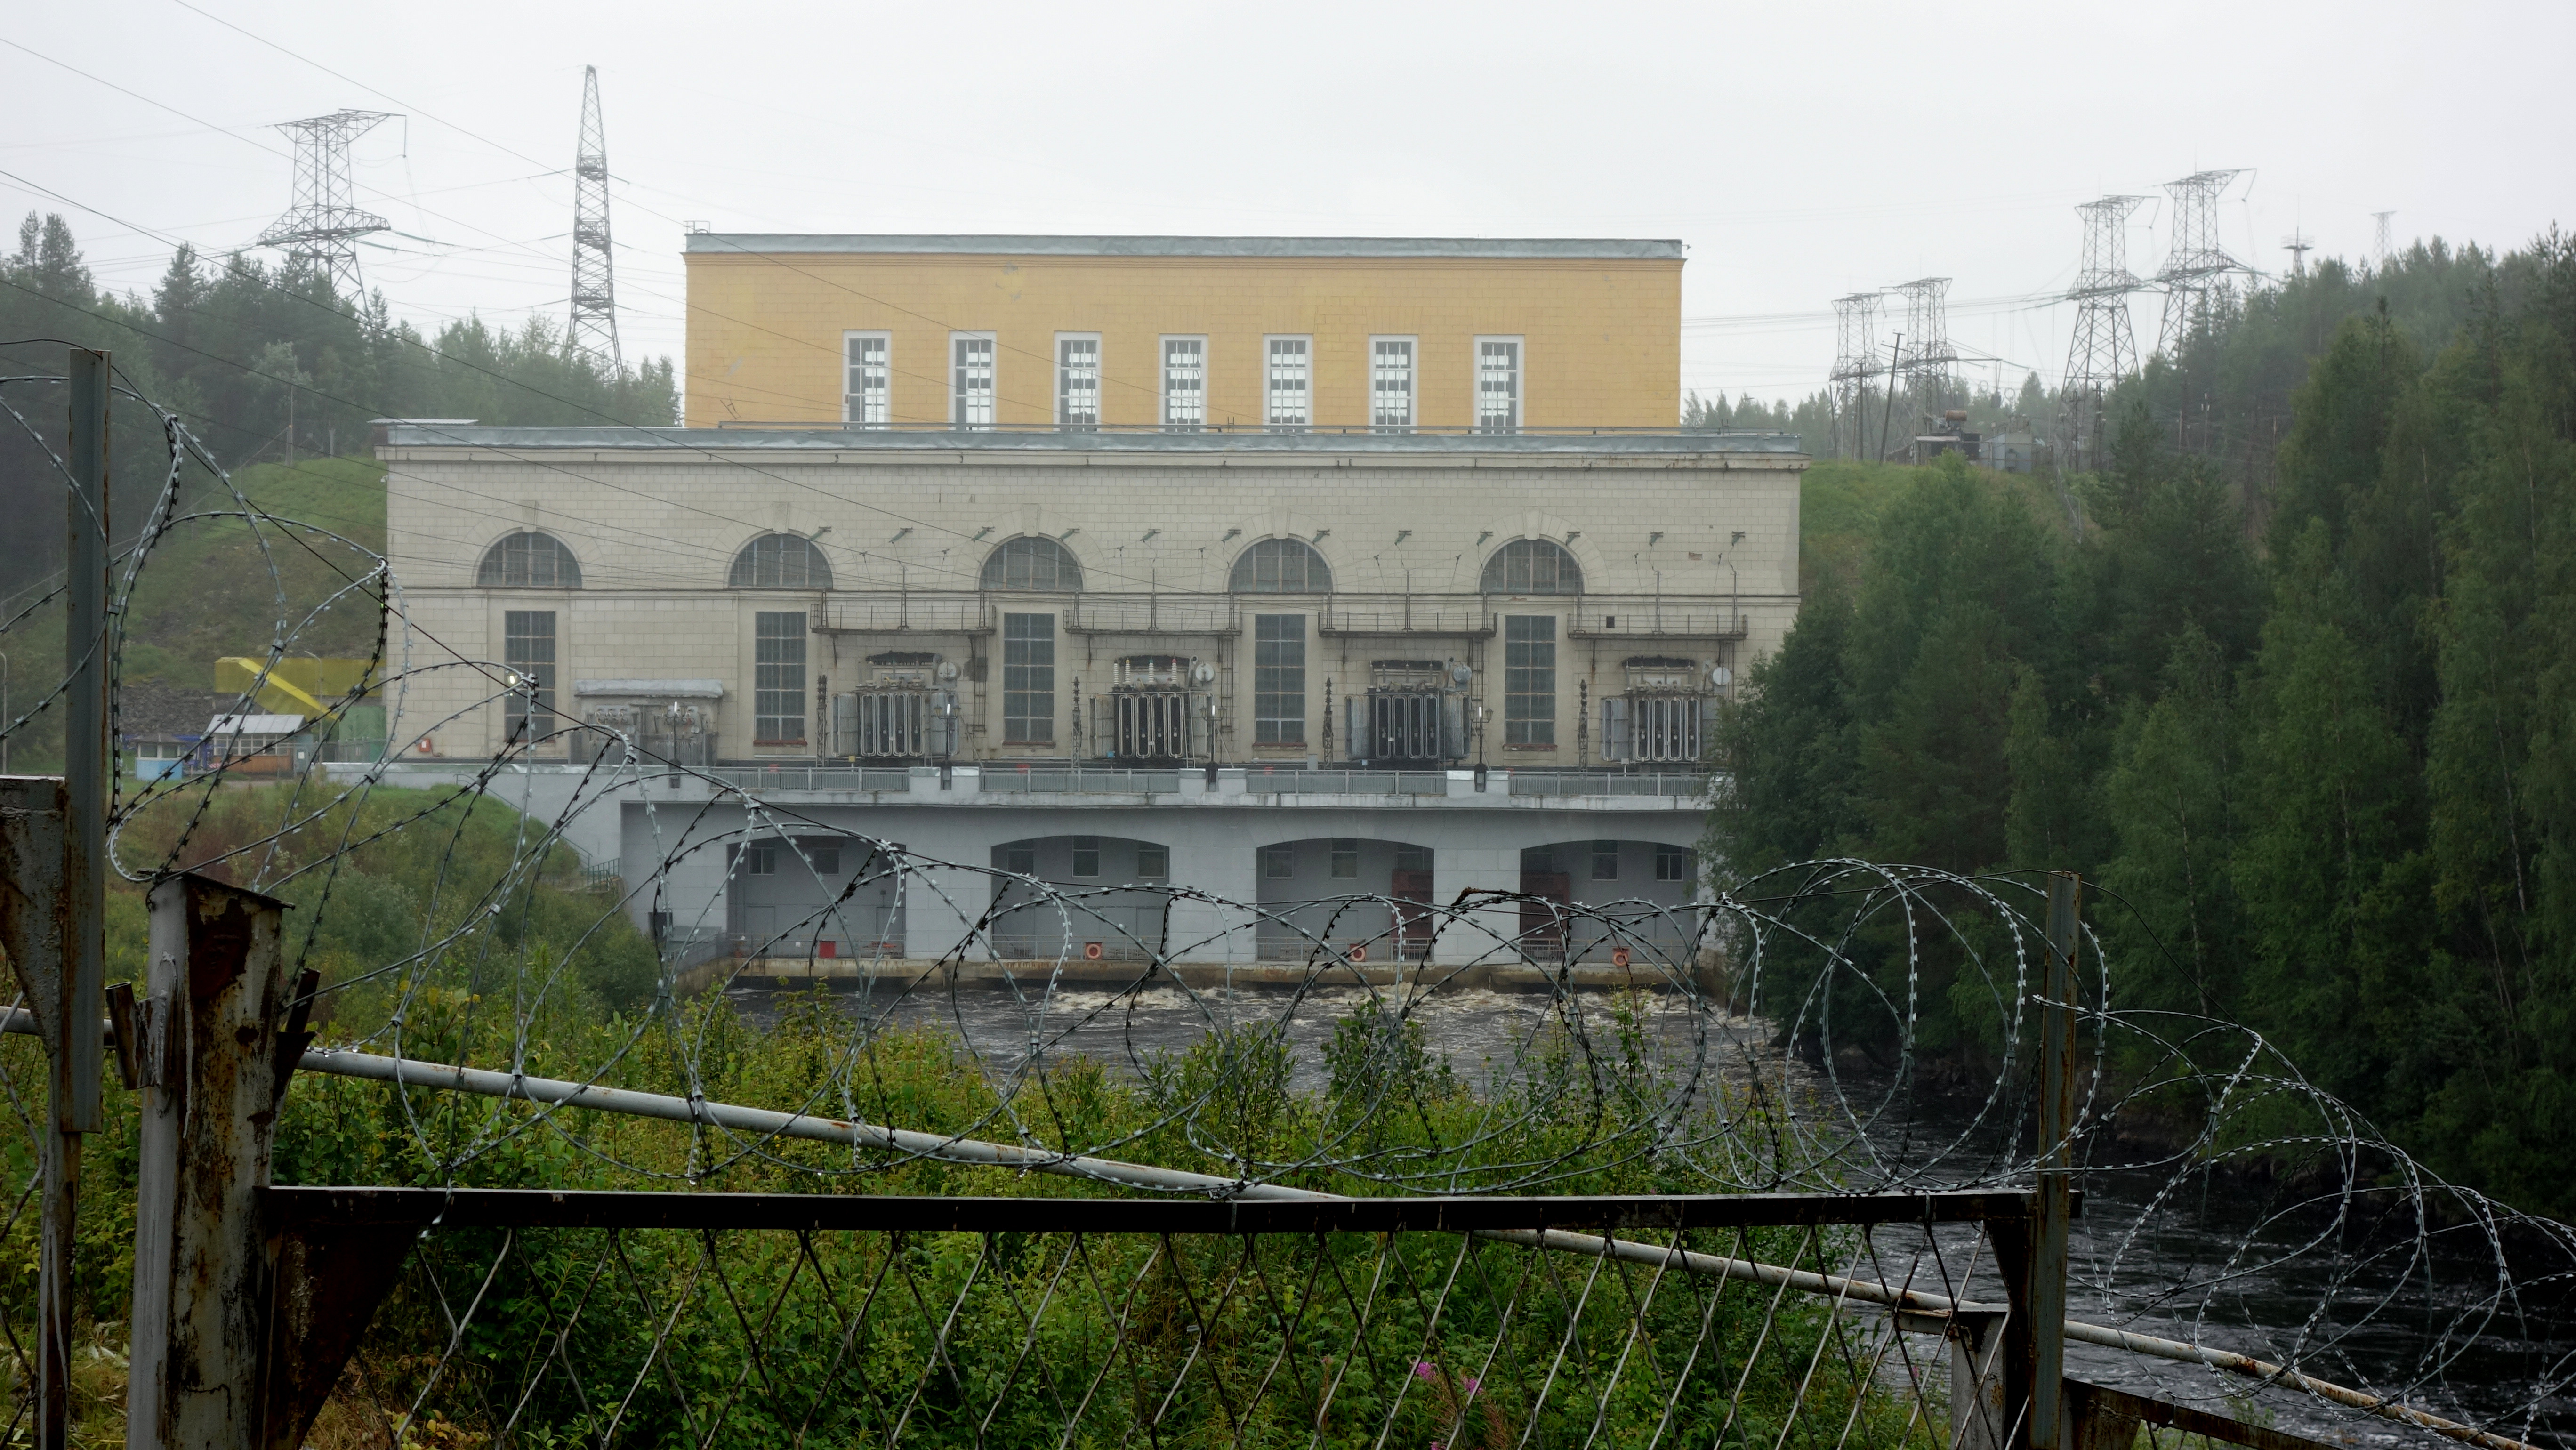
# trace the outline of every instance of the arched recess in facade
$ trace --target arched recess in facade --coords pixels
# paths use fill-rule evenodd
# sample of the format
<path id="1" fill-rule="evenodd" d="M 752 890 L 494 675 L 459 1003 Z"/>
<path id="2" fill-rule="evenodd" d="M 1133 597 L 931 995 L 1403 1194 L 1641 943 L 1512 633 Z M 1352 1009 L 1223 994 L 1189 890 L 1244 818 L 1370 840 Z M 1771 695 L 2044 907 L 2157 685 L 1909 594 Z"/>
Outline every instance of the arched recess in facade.
<path id="1" fill-rule="evenodd" d="M 747 957 L 834 958 L 898 958 L 904 954 L 903 887 L 897 860 L 865 839 L 828 833 L 761 836 L 728 849 L 727 929 L 733 953 Z"/>
<path id="2" fill-rule="evenodd" d="M 1239 553 L 1229 574 L 1228 591 L 1236 593 L 1325 594 L 1334 589 L 1332 568 L 1313 544 L 1294 536 L 1259 539 Z"/>
<path id="3" fill-rule="evenodd" d="M 806 536 L 775 531 L 752 539 L 737 552 L 728 575 L 728 587 L 742 589 L 828 590 L 834 586 L 831 567 L 821 548 Z"/>
<path id="4" fill-rule="evenodd" d="M 1014 841 L 992 848 L 994 900 L 990 938 L 995 956 L 1002 960 L 1147 961 L 1163 952 L 1168 896 L 1163 890 L 1171 875 L 1170 849 L 1166 844 L 1125 837 L 1059 835 Z M 1021 878 L 1032 878 L 1056 889 L 1050 894 Z"/>
<path id="5" fill-rule="evenodd" d="M 1489 595 L 1581 595 L 1584 591 L 1584 568 L 1567 546 L 1542 536 L 1509 540 L 1490 553 L 1480 574 L 1480 592 Z"/>
<path id="6" fill-rule="evenodd" d="M 580 566 L 572 551 L 552 534 L 523 529 L 496 540 L 483 554 L 476 576 L 477 587 L 498 588 L 579 589 L 583 583 Z"/>
<path id="7" fill-rule="evenodd" d="M 1431 848 L 1401 841 L 1366 838 L 1309 838 L 1271 843 L 1258 848 L 1256 901 L 1263 908 L 1255 952 L 1263 960 L 1360 960 L 1366 962 L 1427 959 L 1432 937 L 1431 903 L 1437 899 L 1435 858 Z M 1393 898 L 1394 906 L 1383 900 L 1351 901 L 1352 897 Z"/>
<path id="8" fill-rule="evenodd" d="M 1046 593 L 1074 593 L 1084 589 L 1083 572 L 1079 561 L 1060 540 L 1040 535 L 1024 535 L 1004 541 L 986 557 L 978 580 L 983 590 Z"/>
<path id="9" fill-rule="evenodd" d="M 1697 855 L 1690 847 L 1645 839 L 1577 839 L 1521 849 L 1520 890 L 1528 899 L 1520 905 L 1519 954 L 1528 961 L 1610 965 L 1623 949 L 1636 969 L 1690 970 L 1697 944 Z M 1583 917 L 1556 908 L 1555 903 L 1588 909 Z"/>

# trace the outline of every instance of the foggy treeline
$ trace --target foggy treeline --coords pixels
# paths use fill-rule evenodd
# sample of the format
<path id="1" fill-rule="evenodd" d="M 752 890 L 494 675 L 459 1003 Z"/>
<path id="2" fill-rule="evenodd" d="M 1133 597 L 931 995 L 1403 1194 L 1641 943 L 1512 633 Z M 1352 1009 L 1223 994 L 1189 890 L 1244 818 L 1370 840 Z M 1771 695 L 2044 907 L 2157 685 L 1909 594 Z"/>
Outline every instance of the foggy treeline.
<path id="1" fill-rule="evenodd" d="M 29 215 L 20 226 L 15 252 L 0 258 L 0 344 L 11 373 L 59 374 L 65 342 L 110 350 L 124 381 L 180 417 L 226 467 L 365 452 L 370 419 L 388 416 L 467 418 L 498 425 L 632 423 L 670 426 L 677 416 L 677 382 L 669 359 L 656 359 L 612 375 L 565 348 L 562 327 L 538 315 L 513 332 L 473 318 L 445 323 L 429 336 L 391 316 L 384 296 L 342 297 L 319 271 L 299 266 L 272 267 L 244 254 L 208 259 L 182 246 L 148 296 L 101 291 L 84 261 L 76 235 L 62 217 Z M 61 486 L 24 435 L 0 438 L 0 518 L 49 520 L 61 517 Z M 63 542 L 59 528 L 30 528 L 0 558 L 0 593 L 12 593 L 59 567 Z M 141 408 L 122 408 L 114 449 L 120 462 L 158 456 L 162 447 Z M 35 421 L 58 432 L 62 421 L 48 413 Z"/>
<path id="2" fill-rule="evenodd" d="M 1780 862 L 1840 853 L 1975 871 L 2077 869 L 2099 884 L 2087 917 L 2106 939 L 2115 1004 L 2229 1018 L 2262 1030 L 2319 1081 L 2437 1169 L 2540 1212 L 2576 1212 L 2563 1166 L 2576 1152 L 2576 616 L 2576 243 L 2555 233 L 2505 256 L 2419 247 L 2382 271 L 2333 266 L 2225 306 L 2177 360 L 2155 360 L 2114 398 L 2104 469 L 2055 484 L 1967 469 L 1820 465 L 1808 478 L 1811 528 L 1820 491 L 1878 490 L 1844 566 L 1813 569 L 1800 621 L 1726 722 L 1721 755 L 1737 776 L 1712 824 L 1711 851 L 1737 876 Z M 1929 962 L 1925 1040 L 1960 1062 L 1999 1050 L 1961 1035 L 1978 1014 L 1949 1005 L 1976 989 L 1958 962 Z M 1852 990 L 1845 1022 L 1890 1009 Z M 1890 958 L 1882 987 L 1902 994 L 1904 962 Z"/>

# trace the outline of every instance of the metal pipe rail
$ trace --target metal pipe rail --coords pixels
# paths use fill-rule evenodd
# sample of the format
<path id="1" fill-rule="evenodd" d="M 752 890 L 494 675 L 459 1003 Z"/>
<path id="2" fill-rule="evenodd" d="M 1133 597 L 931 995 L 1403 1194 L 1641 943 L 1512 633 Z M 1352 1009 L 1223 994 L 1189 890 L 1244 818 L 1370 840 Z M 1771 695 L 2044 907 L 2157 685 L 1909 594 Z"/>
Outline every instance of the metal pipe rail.
<path id="1" fill-rule="evenodd" d="M 583 1083 L 314 1047 L 303 1053 L 299 1068 L 324 1074 L 720 1128 L 738 1132 L 877 1149 L 963 1164 L 1013 1169 L 1227 1201 L 1356 1204 L 1364 1199 L 1049 1150 Z M 1496 1241 L 1766 1285 L 1931 1319 L 2004 1312 L 2002 1307 L 1845 1277 L 1559 1229 L 1476 1228 L 1466 1232 Z M 2319 1398 L 2486 1450 L 2538 1450 L 2529 1444 L 2243 1354 L 2069 1320 L 2063 1325 L 2066 1338 L 2175 1362 L 2204 1366 L 2315 1395 Z M 0 1031 L 37 1035 L 33 1013 L 16 1007 L 0 1023 Z M 1903 1195 L 1912 1205 L 1948 1195 Z M 1920 1210 L 1874 1221 L 1912 1220 Z M 113 1024 L 102 1022 L 102 1036 L 113 1041 Z M 1869 1205 L 1870 1196 L 1852 1195 L 1853 1205 Z"/>
<path id="2" fill-rule="evenodd" d="M 1254 1201 L 1358 1202 L 1346 1196 L 1042 1149 L 550 1079 L 317 1048 L 305 1052 L 302 1069 L 335 1075 L 689 1123 L 750 1133 L 873 1148 L 961 1163 L 1037 1172 L 1133 1187 Z M 1476 1237 L 1753 1283 L 1929 1317 L 2000 1312 L 2003 1308 L 1846 1277 L 1551 1228 L 1467 1230 Z M 2066 1338 L 2177 1362 L 2206 1366 L 2292 1389 L 2487 1450 L 2537 1450 L 2519 1441 L 2248 1356 L 2128 1331 L 2068 1320 Z"/>

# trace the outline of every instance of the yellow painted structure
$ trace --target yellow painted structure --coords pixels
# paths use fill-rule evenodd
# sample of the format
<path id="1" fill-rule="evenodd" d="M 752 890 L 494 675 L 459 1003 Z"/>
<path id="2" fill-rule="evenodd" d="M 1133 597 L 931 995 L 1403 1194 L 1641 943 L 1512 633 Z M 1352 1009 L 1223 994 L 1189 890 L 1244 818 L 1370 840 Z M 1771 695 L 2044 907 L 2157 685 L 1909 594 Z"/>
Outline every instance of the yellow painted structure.
<path id="1" fill-rule="evenodd" d="M 686 424 L 694 426 L 843 423 L 848 334 L 881 331 L 890 339 L 890 420 L 897 426 L 940 426 L 951 419 L 953 335 L 988 332 L 995 340 L 994 423 L 1006 427 L 1057 423 L 1058 341 L 1066 333 L 1099 338 L 1100 423 L 1112 427 L 1162 424 L 1162 339 L 1205 337 L 1207 425 L 1261 428 L 1267 338 L 1311 337 L 1313 426 L 1318 431 L 1369 426 L 1371 340 L 1397 336 L 1415 340 L 1417 427 L 1462 430 L 1474 423 L 1478 339 L 1518 338 L 1522 361 L 1520 426 L 1527 429 L 1672 428 L 1678 424 L 1682 245 L 1668 241 L 1382 239 L 787 236 L 695 233 L 687 238 Z"/>
<path id="2" fill-rule="evenodd" d="M 370 660 L 306 657 L 281 659 L 269 670 L 265 681 L 259 679 L 265 660 L 249 657 L 226 657 L 215 660 L 213 689 L 220 695 L 238 695 L 259 687 L 253 706 L 262 711 L 320 717 L 348 696 L 363 694 L 371 687 L 371 674 L 379 664 Z"/>

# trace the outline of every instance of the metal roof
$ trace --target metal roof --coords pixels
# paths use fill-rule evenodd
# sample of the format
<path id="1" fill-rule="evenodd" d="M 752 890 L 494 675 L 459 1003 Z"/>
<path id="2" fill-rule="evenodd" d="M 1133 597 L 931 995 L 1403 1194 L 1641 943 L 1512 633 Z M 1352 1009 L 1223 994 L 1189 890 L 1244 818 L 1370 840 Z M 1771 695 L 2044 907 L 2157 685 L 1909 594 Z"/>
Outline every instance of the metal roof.
<path id="1" fill-rule="evenodd" d="M 801 234 L 696 232 L 685 235 L 685 252 L 694 255 L 846 254 L 1221 258 L 1225 257 L 1516 260 L 1542 259 L 1683 261 L 1685 244 L 1676 239 L 1042 235 L 972 234 Z"/>
<path id="2" fill-rule="evenodd" d="M 1749 454 L 1799 455 L 1804 441 L 1798 434 L 1696 430 L 1382 434 L 1367 430 L 1302 432 L 1113 430 L 999 429 L 973 431 L 803 428 L 490 427 L 395 423 L 385 425 L 382 446 L 400 449 L 452 448 L 521 453 L 561 449 L 691 452 L 842 452 L 944 454 L 1122 454 L 1193 457 L 1490 457 L 1567 458 Z"/>

